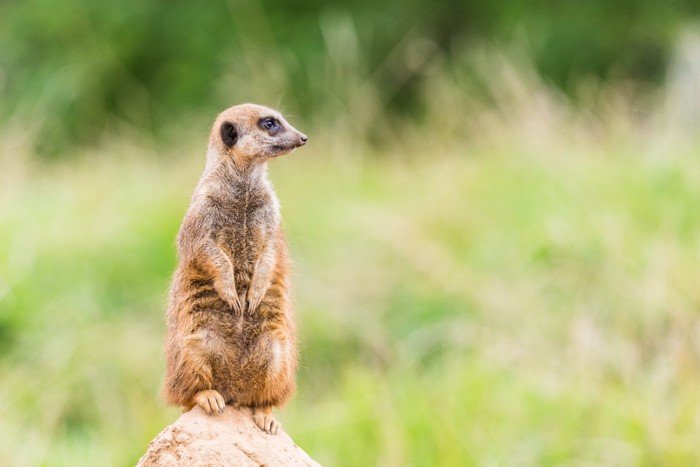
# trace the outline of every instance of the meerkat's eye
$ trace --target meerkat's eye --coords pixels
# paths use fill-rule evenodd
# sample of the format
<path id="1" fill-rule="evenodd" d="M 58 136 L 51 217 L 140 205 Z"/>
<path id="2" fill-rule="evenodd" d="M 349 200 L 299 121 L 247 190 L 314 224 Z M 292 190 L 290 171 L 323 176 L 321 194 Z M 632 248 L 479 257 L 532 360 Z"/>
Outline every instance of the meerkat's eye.
<path id="1" fill-rule="evenodd" d="M 261 128 L 266 130 L 272 135 L 276 134 L 280 129 L 279 123 L 276 119 L 271 117 L 268 117 L 261 120 L 260 123 Z"/>

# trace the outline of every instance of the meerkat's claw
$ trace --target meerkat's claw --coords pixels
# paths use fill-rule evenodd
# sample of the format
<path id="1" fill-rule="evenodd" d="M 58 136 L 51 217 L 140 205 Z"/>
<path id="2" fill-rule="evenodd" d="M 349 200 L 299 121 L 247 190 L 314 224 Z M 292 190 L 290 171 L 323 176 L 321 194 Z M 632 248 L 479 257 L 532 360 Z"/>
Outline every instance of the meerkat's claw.
<path id="1" fill-rule="evenodd" d="M 261 302 L 263 300 L 259 299 L 250 299 L 246 302 L 248 302 L 247 310 L 249 314 L 252 314 L 257 308 Z"/>
<path id="2" fill-rule="evenodd" d="M 239 296 L 236 294 L 235 289 L 233 290 L 221 284 L 217 284 L 216 288 L 219 292 L 220 297 L 237 313 L 241 313 L 243 308 Z"/>
<path id="3" fill-rule="evenodd" d="M 254 409 L 253 416 L 255 422 L 257 426 L 267 433 L 272 434 L 276 434 L 281 426 L 281 424 L 277 421 L 272 413 L 271 407 L 266 407 L 262 408 L 258 408 Z"/>
<path id="4" fill-rule="evenodd" d="M 223 413 L 225 406 L 224 398 L 216 390 L 205 390 L 197 393 L 194 397 L 194 401 L 206 412 L 210 414 L 216 412 Z"/>
<path id="5" fill-rule="evenodd" d="M 246 304 L 247 312 L 251 315 L 258 307 L 263 299 L 263 294 L 251 288 L 248 292 L 244 298 L 244 303 Z"/>
<path id="6" fill-rule="evenodd" d="M 240 314 L 243 310 L 243 306 L 238 296 L 233 296 L 236 298 L 232 298 L 230 303 L 229 304 L 235 313 Z"/>

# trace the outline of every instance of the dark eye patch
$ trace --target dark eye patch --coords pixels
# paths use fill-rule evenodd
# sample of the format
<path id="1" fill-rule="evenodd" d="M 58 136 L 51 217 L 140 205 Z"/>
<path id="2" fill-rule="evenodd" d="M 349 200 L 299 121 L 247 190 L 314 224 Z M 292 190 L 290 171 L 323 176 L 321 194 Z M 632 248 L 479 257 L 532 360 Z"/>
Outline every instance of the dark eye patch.
<path id="1" fill-rule="evenodd" d="M 268 117 L 260 119 L 259 124 L 260 128 L 267 131 L 272 135 L 276 134 L 280 130 L 280 126 L 278 120 L 272 117 Z"/>

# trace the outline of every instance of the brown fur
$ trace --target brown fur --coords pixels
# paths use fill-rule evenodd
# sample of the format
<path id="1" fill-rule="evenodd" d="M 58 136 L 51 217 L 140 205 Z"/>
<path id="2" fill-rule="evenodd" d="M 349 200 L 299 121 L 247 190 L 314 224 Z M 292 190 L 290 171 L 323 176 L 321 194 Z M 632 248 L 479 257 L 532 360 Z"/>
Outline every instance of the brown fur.
<path id="1" fill-rule="evenodd" d="M 222 112 L 215 121 L 210 137 L 205 170 L 196 189 L 178 235 L 179 262 L 171 284 L 167 317 L 166 357 L 167 365 L 164 391 L 168 403 L 181 406 L 187 410 L 197 404 L 210 413 L 223 410 L 224 403 L 253 407 L 256 423 L 267 432 L 276 432 L 278 425 L 271 413 L 271 406 L 283 406 L 294 392 L 297 361 L 295 325 L 289 287 L 290 263 L 281 224 L 278 201 L 267 178 L 267 160 L 289 152 L 306 143 L 306 137 L 288 124 L 278 112 L 257 105 L 243 104 Z M 272 117 L 279 125 L 272 130 L 264 127 L 263 120 Z"/>

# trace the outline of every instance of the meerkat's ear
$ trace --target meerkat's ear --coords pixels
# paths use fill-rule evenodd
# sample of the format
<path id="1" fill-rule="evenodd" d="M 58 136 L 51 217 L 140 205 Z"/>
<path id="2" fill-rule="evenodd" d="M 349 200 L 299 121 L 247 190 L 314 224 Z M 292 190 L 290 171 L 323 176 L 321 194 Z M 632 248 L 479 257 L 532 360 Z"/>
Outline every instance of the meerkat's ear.
<path id="1" fill-rule="evenodd" d="M 230 148 L 234 146 L 237 141 L 238 137 L 237 131 L 235 127 L 232 123 L 227 121 L 222 124 L 220 130 L 221 139 L 226 146 Z"/>

